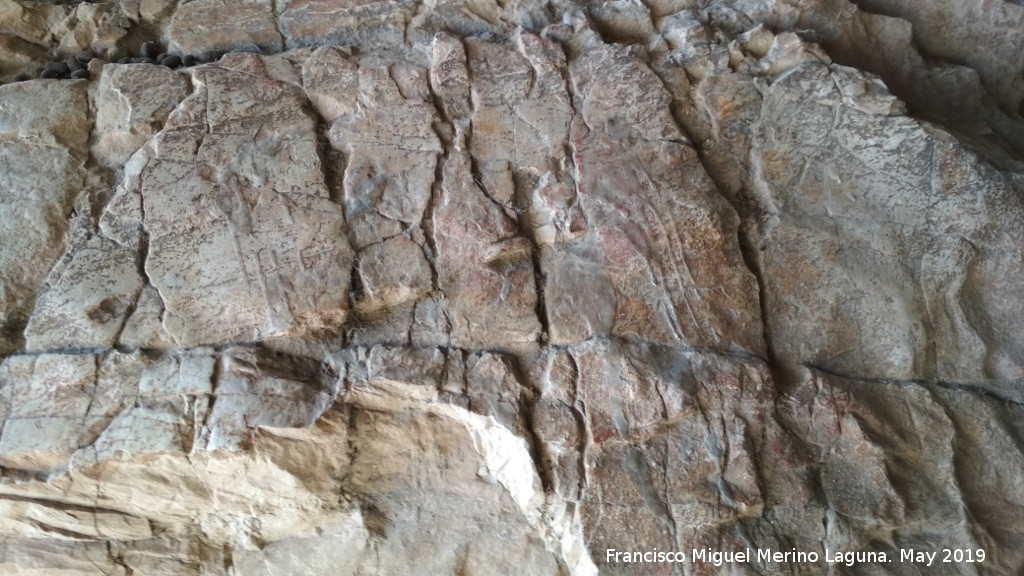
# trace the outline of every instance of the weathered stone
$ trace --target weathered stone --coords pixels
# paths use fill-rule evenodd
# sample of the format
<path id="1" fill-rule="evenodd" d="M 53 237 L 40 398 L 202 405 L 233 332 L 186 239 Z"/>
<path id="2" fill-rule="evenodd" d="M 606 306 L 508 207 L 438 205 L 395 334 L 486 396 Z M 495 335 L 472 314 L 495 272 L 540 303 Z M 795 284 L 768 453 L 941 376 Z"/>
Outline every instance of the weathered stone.
<path id="1" fill-rule="evenodd" d="M 575 60 L 570 72 L 581 104 L 572 139 L 578 193 L 589 232 L 567 259 L 574 262 L 588 256 L 604 269 L 595 275 L 596 282 L 609 282 L 616 295 L 614 316 L 609 318 L 587 305 L 581 318 L 562 300 L 554 300 L 555 321 L 568 323 L 559 336 L 581 338 L 602 334 L 588 331 L 610 323 L 612 335 L 759 354 L 764 350 L 755 280 L 745 265 L 736 242 L 737 215 L 717 192 L 694 150 L 679 131 L 668 108 L 669 96 L 658 77 L 636 57 L 608 46 Z M 594 268 L 583 261 L 576 268 Z"/>
<path id="2" fill-rule="evenodd" d="M 312 425 L 333 401 L 337 383 L 325 380 L 319 372 L 317 364 L 299 360 L 286 361 L 260 355 L 251 350 L 234 350 L 222 357 L 218 371 L 219 377 L 212 406 L 205 427 L 205 448 L 209 450 L 239 447 L 250 441 L 250 436 L 257 426 L 296 428 Z"/>
<path id="3" fill-rule="evenodd" d="M 534 272 L 531 257 L 532 247 L 528 240 L 518 235 L 518 227 L 505 213 L 474 181 L 470 167 L 471 161 L 466 153 L 451 153 L 444 164 L 440 197 L 435 206 L 433 221 L 437 250 L 436 263 L 438 288 L 448 296 L 444 304 L 444 315 L 450 326 L 451 341 L 455 346 L 473 348 L 490 348 L 497 347 L 520 348 L 537 343 L 540 333 L 540 326 L 535 309 L 537 297 L 534 284 Z"/>
<path id="4" fill-rule="evenodd" d="M 357 270 L 361 292 L 356 302 L 356 309 L 363 314 L 371 314 L 382 308 L 390 308 L 416 299 L 432 289 L 431 269 L 421 247 L 411 240 L 403 236 L 397 236 L 363 249 L 358 255 Z"/>
<path id="5" fill-rule="evenodd" d="M 135 251 L 99 237 L 95 237 L 73 251 L 67 264 L 56 267 L 48 280 L 49 286 L 37 300 L 35 309 L 25 330 L 26 348 L 30 352 L 79 348 L 108 348 L 115 345 L 119 334 L 140 295 L 143 284 Z"/>
<path id="6" fill-rule="evenodd" d="M 492 37 L 503 32 L 511 32 L 518 26 L 523 26 L 533 30 L 546 24 L 550 16 L 544 13 L 541 2 L 537 0 L 527 0 L 511 4 L 504 4 L 495 0 L 440 0 L 430 6 L 418 6 L 414 16 L 408 20 L 405 32 L 406 38 L 412 42 L 428 42 L 437 34 L 453 33 L 463 37 L 474 37 L 483 38 Z"/>
<path id="7" fill-rule="evenodd" d="M 987 90 L 998 98 L 1004 109 L 1011 110 L 1019 106 L 1024 93 L 1024 78 L 1015 73 L 1024 67 L 1024 40 L 1013 25 L 1022 17 L 1022 7 L 1011 2 L 988 1 L 965 4 L 953 2 L 942 2 L 931 5 L 920 5 L 902 0 L 884 3 L 874 0 L 860 5 L 865 10 L 903 19 L 911 24 L 915 44 L 932 56 L 952 62 L 960 62 L 976 70 Z M 956 22 L 955 26 L 942 25 L 943 22 Z"/>
<path id="8" fill-rule="evenodd" d="M 409 0 L 393 2 L 378 2 L 367 0 L 340 3 L 329 0 L 279 0 L 277 8 L 281 31 L 289 48 L 322 44 L 361 45 L 368 48 L 382 46 L 400 44 L 404 39 L 406 17 L 405 12 L 414 6 Z"/>
<path id="9" fill-rule="evenodd" d="M 320 115 L 326 122 L 333 122 L 342 115 L 355 116 L 359 102 L 352 96 L 359 93 L 359 84 L 358 65 L 347 58 L 340 49 L 332 47 L 317 48 L 309 57 L 302 67 L 303 85 L 305 93 Z"/>
<path id="10" fill-rule="evenodd" d="M 563 351 L 547 358 L 541 378 L 540 396 L 530 407 L 531 420 L 528 426 L 534 431 L 540 443 L 539 449 L 542 456 L 539 468 L 546 471 L 552 483 L 552 489 L 567 501 L 578 501 L 587 487 L 587 478 L 583 454 L 590 439 L 584 424 L 584 405 L 576 385 L 579 375 L 579 365 L 574 357 Z"/>
<path id="11" fill-rule="evenodd" d="M 240 54 L 223 59 L 220 66 L 197 68 L 192 75 L 198 90 L 184 101 L 152 143 L 138 180 L 149 243 L 145 264 L 146 275 L 160 293 L 164 306 L 164 327 L 179 344 L 189 345 L 257 340 L 261 336 L 300 332 L 338 325 L 346 318 L 348 272 L 351 260 L 340 207 L 328 201 L 316 149 L 316 123 L 301 111 L 292 89 L 266 77 L 258 56 Z M 239 98 L 232 87 L 248 86 L 250 96 Z M 213 313 L 223 320 L 214 326 L 202 320 Z M 221 260 L 223 254 L 233 254 L 230 264 Z"/>
<path id="12" fill-rule="evenodd" d="M 120 0 L 121 9 L 127 17 L 134 21 L 153 22 L 159 22 L 171 14 L 177 4 L 172 0 Z"/>
<path id="13" fill-rule="evenodd" d="M 469 71 L 473 79 L 471 94 L 472 111 L 471 118 L 472 136 L 470 150 L 481 185 L 493 200 L 509 207 L 527 204 L 527 198 L 542 178 L 559 181 L 569 179 L 563 172 L 572 109 L 563 77 L 565 65 L 562 49 L 554 41 L 541 39 L 522 32 L 518 38 L 518 50 L 497 44 L 467 39 Z"/>
<path id="14" fill-rule="evenodd" d="M 104 67 L 94 99 L 97 110 L 94 132 L 96 137 L 91 147 L 92 153 L 110 168 L 121 167 L 130 156 L 161 128 L 173 108 L 188 95 L 188 84 L 186 79 L 164 67 L 142 64 L 110 65 Z"/>
<path id="15" fill-rule="evenodd" d="M 215 358 L 207 352 L 199 350 L 190 353 L 163 355 L 127 354 L 114 353 L 98 359 L 97 399 L 104 399 L 103 404 L 94 399 L 95 404 L 109 406 L 102 429 L 97 431 L 94 441 L 76 451 L 73 463 L 80 466 L 110 459 L 126 459 L 160 453 L 190 453 L 199 442 L 201 431 L 199 424 L 206 420 L 210 408 Z"/>
<path id="16" fill-rule="evenodd" d="M 59 49 L 61 53 L 70 55 L 89 48 L 106 56 L 116 52 L 117 45 L 128 33 L 131 23 L 116 3 L 92 3 L 84 2 L 78 4 L 65 20 L 54 27 L 51 31 L 56 37 L 60 38 Z"/>
<path id="17" fill-rule="evenodd" d="M 236 51 L 255 51 L 276 52 L 282 49 L 285 41 L 276 25 L 273 0 L 245 0 L 228 4 L 220 0 L 198 0 L 180 5 L 173 15 L 168 32 L 169 50 L 188 54 L 217 53 Z"/>
<path id="18" fill-rule="evenodd" d="M 457 129 L 461 129 L 464 124 L 458 121 L 469 115 L 469 105 L 470 87 L 465 46 L 461 39 L 447 34 L 439 34 L 432 40 L 430 82 L 432 91 L 440 100 L 449 121 L 455 122 Z"/>
<path id="19" fill-rule="evenodd" d="M 22 39 L 6 35 L 0 35 L 0 78 L 9 81 L 14 78 L 21 72 L 29 67 L 45 63 L 47 59 L 47 54 L 45 50 Z"/>
<path id="20" fill-rule="evenodd" d="M 134 307 L 126 321 L 120 335 L 119 341 L 121 345 L 137 348 L 170 348 L 174 346 L 174 340 L 163 327 L 162 320 L 164 309 L 163 302 L 158 291 L 153 286 L 146 286 L 139 294 Z"/>
<path id="21" fill-rule="evenodd" d="M 742 6 L 736 20 L 753 18 L 766 23 L 774 29 L 791 31 L 812 30 L 823 46 L 837 61 L 880 75 L 891 90 L 905 100 L 919 117 L 945 125 L 979 140 L 1010 148 L 1019 156 L 1024 147 L 1018 109 L 1024 85 L 1010 70 L 1019 70 L 1021 60 L 1018 37 L 1003 32 L 1008 23 L 1021 19 L 1021 9 L 1006 2 L 990 1 L 961 5 L 954 2 L 939 2 L 924 9 L 904 0 L 877 0 L 861 3 L 832 0 L 798 0 L 794 1 L 759 0 Z M 977 57 L 981 53 L 992 55 L 991 59 Z"/>
<path id="22" fill-rule="evenodd" d="M 523 402 L 524 391 L 514 372 L 514 360 L 507 356 L 483 352 L 471 355 L 465 360 L 466 395 L 468 399 L 468 408 L 475 413 L 488 416 L 521 437 L 526 429 L 526 424 L 523 420 L 525 409 Z"/>
<path id="23" fill-rule="evenodd" d="M 445 354 L 440 350 L 435 348 L 414 349 L 400 348 L 386 348 L 379 345 L 370 350 L 366 359 L 367 383 L 379 378 L 412 384 L 420 384 L 435 387 L 440 386 L 446 362 Z M 360 385 L 357 381 L 350 380 L 350 385 Z"/>
<path id="24" fill-rule="evenodd" d="M 189 452 L 199 432 L 195 423 L 204 419 L 210 396 L 213 358 L 201 354 L 155 357 L 114 352 L 104 355 L 45 354 L 36 356 L 13 356 L 0 365 L 0 388 L 5 399 L 4 433 L 0 438 L 0 458 L 8 468 L 41 473 L 58 472 L 70 464 L 85 465 L 111 458 L 124 458 L 168 451 Z"/>
<path id="25" fill-rule="evenodd" d="M 541 267 L 545 272 L 544 296 L 549 325 L 549 337 L 552 342 L 562 344 L 584 341 L 596 335 L 610 334 L 616 319 L 616 292 L 608 271 L 602 264 L 604 257 L 599 247 L 582 243 L 561 245 L 558 250 L 543 250 L 541 260 Z M 575 280 L 582 277 L 588 278 L 589 286 L 587 290 L 574 289 Z"/>
<path id="26" fill-rule="evenodd" d="M 351 239 L 354 246 L 360 248 L 419 226 L 429 199 L 441 145 L 433 129 L 437 116 L 432 104 L 414 95 L 405 97 L 393 79 L 388 65 L 370 66 L 359 66 L 356 76 L 358 83 L 358 94 L 348 94 L 348 98 L 357 95 L 357 105 L 352 111 L 339 115 L 331 126 L 329 134 L 332 144 L 345 154 L 347 163 L 344 176 L 346 218 L 351 231 Z M 351 85 L 350 68 L 337 77 L 344 83 L 331 86 L 334 90 Z M 339 100 L 344 97 L 336 92 L 333 99 Z"/>
<path id="27" fill-rule="evenodd" d="M 86 81 L 31 80 L 0 89 L 0 573 L 17 575 L 532 574 L 574 575 L 1018 574 L 1024 564 L 1024 417 L 1022 190 L 1020 2 L 916 3 L 899 0 L 793 0 L 594 2 L 447 0 L 424 2 L 141 0 L 53 4 L 0 0 L 0 44 L 27 56 L 0 58 L 4 82 L 49 57 L 56 76 L 79 47 L 95 48 Z M 986 561 L 927 564 L 900 553 L 983 548 Z M 649 552 L 684 553 L 682 562 L 625 562 L 608 552 Z M 885 553 L 879 562 L 825 562 L 829 552 Z M 819 560 L 764 562 L 757 552 L 817 552 Z M 137 57 L 186 66 L 110 65 L 102 57 Z M 711 553 L 747 551 L 754 561 L 716 563 Z"/>
<path id="28" fill-rule="evenodd" d="M 42 3 L 22 3 L 15 0 L 1 0 L 0 5 L 0 33 L 18 38 L 32 44 L 44 46 L 53 40 L 49 28 L 65 18 L 68 8 L 64 6 Z"/>
<path id="29" fill-rule="evenodd" d="M 763 400 L 775 396 L 766 366 L 739 362 L 710 355 L 683 353 L 661 346 L 623 348 L 605 344 L 573 353 L 577 374 L 561 372 L 571 379 L 551 384 L 574 389 L 582 405 L 587 406 L 594 445 L 584 454 L 589 475 L 583 505 L 584 526 L 593 537 L 589 547 L 596 558 L 605 548 L 628 549 L 691 550 L 693 546 L 716 546 L 717 537 L 725 539 L 728 549 L 745 545 L 737 536 L 743 524 L 761 515 L 765 504 L 760 487 L 762 470 L 756 465 L 764 447 L 784 436 Z M 712 567 L 689 562 L 694 573 L 712 574 Z M 661 574 L 663 568 L 653 564 L 640 574 Z M 629 524 L 631 531 L 617 528 Z"/>
<path id="30" fill-rule="evenodd" d="M 357 410 L 353 424 L 352 441 L 356 448 L 350 487 L 369 501 L 379 516 L 374 524 L 385 539 L 384 563 L 388 570 L 405 573 L 417 572 L 450 573 L 459 565 L 498 574 L 529 573 L 554 573 L 559 565 L 568 565 L 574 573 L 595 573 L 590 559 L 580 555 L 580 542 L 573 540 L 570 516 L 556 519 L 551 533 L 536 533 L 544 509 L 539 479 L 530 464 L 526 444 L 502 426 L 453 406 L 428 406 L 424 408 L 400 411 Z M 434 438 L 427 451 L 393 451 L 386 439 L 410 433 Z M 473 543 L 463 550 L 452 549 L 443 542 L 452 539 Z M 495 516 L 503 518 L 503 526 L 496 532 L 492 527 Z M 423 500 L 423 488 L 442 496 Z M 442 476 L 434 466 L 439 460 L 447 463 Z M 451 505 L 466 498 L 472 499 L 474 506 Z M 454 455 L 460 453 L 474 455 L 473 460 Z M 362 402 L 357 395 L 353 400 L 358 407 Z M 442 453 L 433 452 L 439 446 L 446 447 Z"/>
<path id="31" fill-rule="evenodd" d="M 67 214 L 85 181 L 84 161 L 87 154 L 86 143 L 91 122 L 87 113 L 88 105 L 83 84 L 40 81 L 0 86 L 0 96 L 5 104 L 0 109 L 0 134 L 4 135 L 0 145 L 0 216 L 2 241 L 0 247 L 0 353 L 7 353 L 19 341 L 35 297 L 50 269 L 63 251 L 63 237 L 67 226 Z"/>
<path id="32" fill-rule="evenodd" d="M 48 472 L 66 465 L 72 454 L 80 445 L 86 427 L 86 420 L 95 390 L 95 359 L 91 356 L 75 356 L 45 355 L 40 357 L 14 356 L 3 363 L 1 380 L 5 403 L 5 419 L 3 432 L 0 436 L 0 459 L 4 467 L 39 472 Z"/>
<path id="33" fill-rule="evenodd" d="M 764 284 L 770 338 L 780 359 L 873 378 L 937 378 L 948 381 L 1015 380 L 1021 377 L 1022 344 L 1003 319 L 1023 305 L 1019 276 L 1005 266 L 1023 256 L 1012 231 L 1020 228 L 1020 196 L 1012 192 L 1016 178 L 976 162 L 969 153 L 910 117 L 890 116 L 891 106 L 878 106 L 879 97 L 853 71 L 810 64 L 789 71 L 748 104 L 761 112 L 750 116 L 729 114 L 734 104 L 718 96 L 731 85 L 712 81 L 698 86 L 708 113 L 716 117 L 720 137 L 745 146 L 753 160 L 746 185 L 770 219 L 768 225 L 753 231 Z M 998 211 L 1007 215 L 997 220 L 989 216 Z M 900 155 L 885 154 L 886 149 L 900 149 Z M 954 367 L 945 359 L 951 357 L 959 359 Z"/>

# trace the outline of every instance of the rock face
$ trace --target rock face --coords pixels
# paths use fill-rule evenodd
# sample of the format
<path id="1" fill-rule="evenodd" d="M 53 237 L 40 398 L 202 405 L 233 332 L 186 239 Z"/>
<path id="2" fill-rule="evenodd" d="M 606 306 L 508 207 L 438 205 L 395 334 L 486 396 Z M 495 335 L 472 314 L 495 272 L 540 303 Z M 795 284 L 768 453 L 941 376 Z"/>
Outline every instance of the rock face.
<path id="1" fill-rule="evenodd" d="M 1024 130 L 1021 117 L 1024 9 L 1015 3 L 814 0 L 563 2 L 460 0 L 428 2 L 141 0 L 51 4 L 0 0 L 0 287 L 0 572 L 13 575 L 722 574 L 1016 574 L 1024 570 Z M 47 60 L 87 51 L 80 80 L 22 79 Z M 679 562 L 629 562 L 612 553 L 656 550 Z M 748 551 L 753 556 L 716 565 L 711 553 Z M 140 52 L 152 62 L 114 62 Z"/>
<path id="2" fill-rule="evenodd" d="M 4 196 L 0 197 L 0 209 L 4 223 L 4 247 L 0 254 L 0 349 L 9 354 L 17 346 L 35 299 L 49 272 L 64 251 L 64 237 L 70 226 L 68 215 L 85 183 L 87 148 L 90 126 L 86 88 L 83 83 L 41 81 L 0 86 L 5 104 L 0 110 L 0 128 L 4 136 L 0 144 Z"/>

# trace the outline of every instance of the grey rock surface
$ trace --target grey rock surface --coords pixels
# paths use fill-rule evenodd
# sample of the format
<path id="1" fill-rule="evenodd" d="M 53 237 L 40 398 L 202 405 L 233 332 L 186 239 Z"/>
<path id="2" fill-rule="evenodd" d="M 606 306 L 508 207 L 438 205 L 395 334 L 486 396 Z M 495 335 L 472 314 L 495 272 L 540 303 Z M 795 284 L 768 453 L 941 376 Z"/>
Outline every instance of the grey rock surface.
<path id="1" fill-rule="evenodd" d="M 15 575 L 533 575 L 1016 574 L 1024 570 L 1024 134 L 1022 127 L 1024 8 L 1010 1 L 749 0 L 341 2 L 337 0 L 0 2 L 0 418 L 0 573 Z M 85 52 L 82 79 L 39 79 L 40 68 Z M 608 557 L 608 550 L 648 552 L 683 552 L 682 563 L 628 563 Z M 747 551 L 756 557 L 717 566 L 693 551 Z M 984 562 L 941 562 L 943 549 L 984 550 Z M 757 550 L 815 552 L 816 560 L 764 561 Z M 178 56 L 164 64 L 134 61 L 155 51 Z M 934 566 L 902 551 L 940 552 Z"/>

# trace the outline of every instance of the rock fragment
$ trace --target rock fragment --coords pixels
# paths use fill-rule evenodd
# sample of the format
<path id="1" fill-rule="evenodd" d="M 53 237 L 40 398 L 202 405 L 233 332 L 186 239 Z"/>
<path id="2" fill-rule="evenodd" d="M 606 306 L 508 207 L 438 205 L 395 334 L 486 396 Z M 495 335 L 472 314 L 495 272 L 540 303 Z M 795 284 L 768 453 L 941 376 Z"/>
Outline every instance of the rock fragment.
<path id="1" fill-rule="evenodd" d="M 344 222 L 340 208 L 328 199 L 316 150 L 315 122 L 301 111 L 290 88 L 268 78 L 258 56 L 242 54 L 221 60 L 221 65 L 196 70 L 192 79 L 200 88 L 183 101 L 147 154 L 136 189 L 123 191 L 122 199 L 141 194 L 143 221 L 150 240 L 144 266 L 148 279 L 159 292 L 165 307 L 163 326 L 182 345 L 252 341 L 268 335 L 298 333 L 342 324 L 347 311 L 347 285 L 352 256 L 344 235 Z M 235 90 L 242 85 L 259 87 L 249 98 L 235 98 Z M 213 325 L 205 320 L 212 314 L 222 319 Z M 222 255 L 233 255 L 227 264 Z"/>
<path id="2" fill-rule="evenodd" d="M 0 86 L 0 93 L 6 104 L 0 111 L 0 134 L 6 135 L 0 143 L 0 185 L 5 191 L 0 198 L 0 237 L 0 324 L 4 335 L 0 339 L 0 351 L 16 347 L 38 291 L 52 266 L 63 251 L 63 235 L 68 226 L 67 215 L 85 180 L 84 164 L 90 119 L 80 112 L 88 107 L 84 85 L 68 83 L 31 82 Z"/>
<path id="3" fill-rule="evenodd" d="M 275 25 L 274 2 L 270 0 L 247 0 L 226 11 L 218 0 L 199 0 L 180 5 L 172 17 L 168 31 L 169 51 L 196 54 L 208 52 L 224 53 L 238 50 L 276 52 L 283 48 L 284 40 Z M 195 22 L 204 22 L 202 27 L 195 27 Z M 159 52 L 150 55 L 155 57 Z"/>
<path id="4" fill-rule="evenodd" d="M 702 167 L 696 152 L 679 131 L 668 109 L 669 97 L 660 80 L 646 65 L 618 48 L 604 48 L 575 60 L 570 73 L 580 98 L 579 113 L 571 137 L 578 192 L 589 234 L 559 260 L 571 262 L 577 270 L 595 270 L 594 280 L 611 284 L 599 289 L 616 293 L 614 317 L 592 304 L 576 312 L 571 299 L 548 302 L 560 338 L 583 340 L 605 325 L 617 336 L 757 353 L 764 352 L 756 281 L 742 259 L 736 237 L 738 218 Z M 547 293 L 558 296 L 566 292 L 554 286 Z M 595 258 L 600 270 L 579 256 Z M 554 273 L 549 280 L 567 277 Z"/>
<path id="5" fill-rule="evenodd" d="M 189 92 L 187 79 L 160 67 L 133 65 L 129 66 L 105 66 L 99 80 L 99 86 L 95 98 L 97 105 L 95 140 L 91 147 L 91 152 L 109 167 L 119 167 L 157 131 L 173 109 Z"/>
<path id="6" fill-rule="evenodd" d="M 55 269 L 48 281 L 49 286 L 39 298 L 25 331 L 26 350 L 32 352 L 82 348 L 109 348 L 115 346 L 119 334 L 135 304 L 143 285 L 143 280 L 139 272 L 135 251 L 100 237 L 94 237 L 75 250 L 68 263 Z"/>

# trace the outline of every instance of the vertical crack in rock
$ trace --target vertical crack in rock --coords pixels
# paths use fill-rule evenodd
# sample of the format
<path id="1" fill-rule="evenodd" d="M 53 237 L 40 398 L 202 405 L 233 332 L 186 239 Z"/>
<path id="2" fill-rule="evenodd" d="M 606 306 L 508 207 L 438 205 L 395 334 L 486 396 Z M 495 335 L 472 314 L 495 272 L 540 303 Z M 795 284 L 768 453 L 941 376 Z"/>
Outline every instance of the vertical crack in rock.
<path id="1" fill-rule="evenodd" d="M 434 232 L 434 224 L 433 217 L 436 204 L 441 191 L 444 167 L 450 152 L 450 144 L 444 144 L 445 150 L 437 155 L 434 175 L 431 186 L 429 199 L 424 210 L 424 216 L 420 224 L 424 237 L 423 253 L 430 267 L 431 281 L 431 292 L 435 293 L 439 290 L 437 265 L 436 267 L 437 249 Z M 439 131 L 436 131 L 440 140 L 444 142 Z M 440 110 L 435 104 L 435 109 Z"/>
<path id="2" fill-rule="evenodd" d="M 321 167 L 324 185 L 328 189 L 331 200 L 338 204 L 343 205 L 345 196 L 344 185 L 344 173 L 347 167 L 347 159 L 343 153 L 331 146 L 329 136 L 331 124 L 312 104 L 307 98 L 304 109 L 309 116 L 317 120 L 317 153 Z"/>
<path id="3" fill-rule="evenodd" d="M 532 381 L 529 375 L 531 371 L 523 366 L 523 362 L 528 362 L 531 358 L 519 356 L 514 358 L 512 372 L 520 388 L 520 392 L 517 401 L 522 412 L 521 416 L 526 433 L 532 464 L 540 478 L 542 488 L 545 494 L 554 494 L 556 485 L 555 474 L 543 445 L 543 438 L 538 432 L 535 425 L 535 409 L 541 397 L 542 384 Z"/>
<path id="4" fill-rule="evenodd" d="M 670 108 L 673 119 L 679 130 L 689 142 L 693 142 L 704 170 L 711 179 L 722 198 L 728 202 L 738 216 L 746 216 L 736 204 L 735 197 L 721 192 L 728 187 L 714 162 L 707 161 L 708 152 L 699 139 L 693 137 L 692 123 L 686 121 L 685 117 L 691 117 L 698 111 L 688 96 L 689 81 L 684 79 L 675 86 L 665 77 L 670 71 L 665 66 L 651 68 L 662 81 L 663 87 L 674 97 Z M 742 222 L 736 229 L 736 239 L 740 254 L 746 267 L 757 283 L 759 315 L 761 319 L 766 357 L 770 364 L 776 364 L 771 339 L 771 332 L 767 325 L 767 318 L 765 313 L 764 280 L 753 247 L 753 243 Z M 685 71 L 679 68 L 674 73 L 685 75 Z"/>
<path id="5" fill-rule="evenodd" d="M 139 273 L 145 284 L 136 301 L 133 311 L 143 309 L 145 314 L 129 328 L 129 323 L 133 321 L 132 314 L 128 316 L 118 338 L 118 344 L 127 344 L 139 347 L 156 345 L 167 342 L 170 338 L 167 333 L 165 321 L 167 308 L 165 298 L 151 278 L 147 268 L 150 252 L 149 233 L 145 225 L 146 217 L 146 201 L 143 195 L 137 193 L 141 220 L 138 229 L 138 237 L 137 264 Z M 125 330 L 131 330 L 131 338 L 125 343 Z M 145 307 L 141 299 L 148 297 Z"/>
<path id="6" fill-rule="evenodd" d="M 271 0 L 272 4 L 270 11 L 274 29 L 280 39 L 280 45 L 284 48 L 293 44 L 292 40 L 288 38 L 282 29 L 281 24 L 282 13 L 286 10 L 287 0 Z"/>
<path id="7" fill-rule="evenodd" d="M 424 235 L 423 251 L 430 268 L 431 298 L 442 296 L 437 261 L 439 252 L 436 237 L 435 213 L 443 193 L 442 187 L 445 167 L 462 134 L 456 127 L 455 120 L 450 114 L 453 110 L 446 100 L 445 88 L 451 81 L 448 76 L 451 72 L 441 68 L 451 65 L 444 52 L 445 37 L 439 36 L 432 45 L 431 62 L 427 87 L 429 91 L 429 102 L 433 107 L 438 120 L 432 128 L 441 146 L 436 158 L 429 196 L 420 225 Z M 441 312 L 445 318 L 443 329 L 445 338 L 444 346 L 449 346 L 451 342 L 452 323 L 447 317 L 447 312 Z M 410 342 L 414 343 L 413 329 L 410 329 Z M 457 352 L 450 349 L 450 353 Z"/>
<path id="8" fill-rule="evenodd" d="M 461 347 L 502 348 L 515 349 L 534 345 L 540 336 L 540 322 L 536 315 L 536 294 L 534 289 L 526 290 L 524 284 L 527 276 L 533 281 L 532 262 L 529 258 L 531 247 L 528 240 L 518 235 L 519 229 L 507 206 L 488 193 L 484 176 L 479 171 L 478 142 L 483 130 L 474 120 L 478 108 L 470 88 L 472 48 L 459 39 L 440 34 L 433 41 L 431 82 L 434 93 L 439 96 L 447 118 L 454 125 L 453 149 L 449 150 L 444 161 L 439 201 L 434 203 L 433 227 L 439 285 L 446 297 L 444 315 L 452 325 L 451 338 L 454 345 Z M 510 188 L 506 200 L 513 199 Z"/>
<path id="9" fill-rule="evenodd" d="M 578 476 L 575 493 L 571 495 L 571 499 L 577 504 L 586 500 L 591 483 L 590 472 L 588 464 L 589 456 L 588 452 L 595 442 L 586 405 L 581 399 L 580 381 L 580 367 L 573 353 L 565 353 L 572 363 L 573 377 L 571 386 L 573 419 L 580 433 L 580 437 L 577 443 L 579 451 L 578 461 L 575 468 Z"/>
<path id="10" fill-rule="evenodd" d="M 211 443 L 212 430 L 213 410 L 208 408 L 202 415 L 202 420 L 199 425 L 194 427 L 191 448 L 188 453 L 190 457 L 198 451 L 208 449 Z M 211 405 L 216 402 L 224 371 L 225 355 L 221 352 L 214 355 L 212 365 L 208 377 L 209 401 Z"/>

